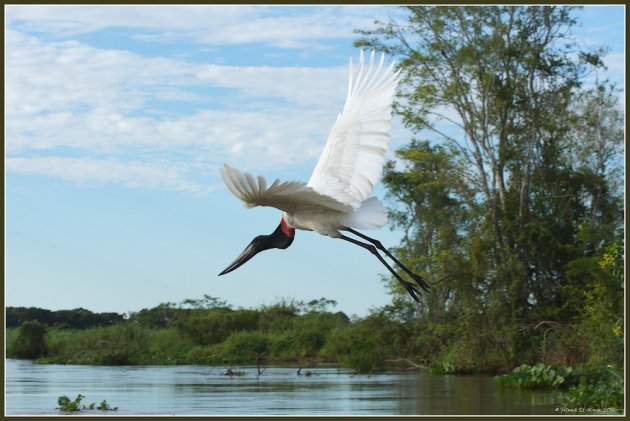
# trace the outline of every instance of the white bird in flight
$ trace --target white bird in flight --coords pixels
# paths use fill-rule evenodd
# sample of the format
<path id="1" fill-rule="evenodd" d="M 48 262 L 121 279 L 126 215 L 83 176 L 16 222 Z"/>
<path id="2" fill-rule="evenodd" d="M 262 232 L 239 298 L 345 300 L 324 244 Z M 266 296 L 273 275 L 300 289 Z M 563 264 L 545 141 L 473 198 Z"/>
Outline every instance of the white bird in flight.
<path id="1" fill-rule="evenodd" d="M 277 179 L 269 186 L 263 176 L 254 177 L 226 165 L 220 170 L 224 181 L 231 192 L 244 202 L 245 207 L 270 206 L 283 211 L 281 222 L 272 234 L 257 236 L 245 249 L 219 276 L 235 270 L 261 251 L 273 248 L 285 249 L 293 243 L 296 229 L 314 231 L 329 237 L 342 239 L 365 248 L 377 257 L 402 285 L 415 301 L 419 301 L 419 286 L 428 292 L 429 287 L 423 278 L 410 270 L 397 259 L 377 240 L 360 233 L 354 229 L 378 229 L 387 223 L 387 211 L 376 197 L 372 196 L 373 188 L 381 175 L 390 138 L 392 106 L 400 71 L 394 71 L 395 62 L 384 68 L 384 53 L 377 64 L 372 51 L 369 62 L 365 66 L 363 51 L 360 51 L 358 74 L 354 78 L 353 63 L 350 59 L 348 92 L 343 110 L 339 115 L 331 130 L 320 158 L 308 183 L 294 181 L 282 182 Z M 381 250 L 415 281 L 416 285 L 405 280 L 378 254 Z M 346 236 L 341 232 L 348 232 L 366 241 L 362 241 Z"/>

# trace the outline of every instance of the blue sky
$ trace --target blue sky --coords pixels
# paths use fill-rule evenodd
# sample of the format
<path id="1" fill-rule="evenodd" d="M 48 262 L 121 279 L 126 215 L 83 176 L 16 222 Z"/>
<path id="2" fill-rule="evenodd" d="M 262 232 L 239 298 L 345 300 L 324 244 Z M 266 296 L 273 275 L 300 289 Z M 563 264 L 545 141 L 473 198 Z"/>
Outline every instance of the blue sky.
<path id="1" fill-rule="evenodd" d="M 268 208 L 247 209 L 224 187 L 218 169 L 223 163 L 272 179 L 307 181 L 345 97 L 348 59 L 359 55 L 352 45 L 355 28 L 370 28 L 374 20 L 402 14 L 395 7 L 167 6 L 5 6 L 5 55 L 5 304 L 9 306 L 36 306 L 51 309 L 87 308 L 94 311 L 126 312 L 208 295 L 222 298 L 236 307 L 256 307 L 285 297 L 306 300 L 323 297 L 338 301 L 337 310 L 360 315 L 391 301 L 381 280 L 384 269 L 375 258 L 358 246 L 300 231 L 290 249 L 266 251 L 227 276 L 216 277 L 256 235 L 272 233 L 280 219 L 280 211 Z M 576 14 L 583 24 L 574 31 L 582 46 L 610 45 L 607 76 L 624 87 L 624 8 L 589 6 Z M 390 153 L 407 143 L 411 136 L 395 119 Z M 365 232 L 395 247 L 402 235 L 385 227 L 378 232 Z M 384 188 L 376 187 L 377 196 L 384 198 Z"/>

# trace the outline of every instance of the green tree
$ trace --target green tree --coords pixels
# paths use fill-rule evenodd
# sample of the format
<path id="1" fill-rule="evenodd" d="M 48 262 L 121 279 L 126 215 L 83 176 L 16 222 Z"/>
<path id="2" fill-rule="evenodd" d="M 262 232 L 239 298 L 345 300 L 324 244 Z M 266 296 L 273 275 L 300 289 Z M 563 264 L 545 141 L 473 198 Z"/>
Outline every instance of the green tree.
<path id="1" fill-rule="evenodd" d="M 619 147 L 622 137 L 621 114 L 612 90 L 599 87 L 592 92 L 580 88 L 587 73 L 602 66 L 603 48 L 584 53 L 570 39 L 573 7 L 537 6 L 438 7 L 406 6 L 406 21 L 380 22 L 377 29 L 365 31 L 355 45 L 372 47 L 400 58 L 403 70 L 396 110 L 417 138 L 397 153 L 399 163 L 386 165 L 384 183 L 400 207 L 392 212 L 394 222 L 407 233 L 398 252 L 408 264 L 438 282 L 417 312 L 432 322 L 453 323 L 456 334 L 443 354 L 460 358 L 466 365 L 487 357 L 493 348 L 500 354 L 489 358 L 515 362 L 539 357 L 541 333 L 533 328 L 542 321 L 553 321 L 568 328 L 581 316 L 584 306 L 584 291 L 594 288 L 597 262 L 607 244 L 619 239 L 622 217 L 620 201 L 611 178 L 610 165 L 620 162 Z"/>
<path id="2" fill-rule="evenodd" d="M 260 329 L 265 332 L 284 332 L 292 329 L 294 320 L 298 317 L 299 313 L 303 311 L 304 303 L 298 300 L 285 298 L 281 298 L 278 302 L 270 305 L 262 305 L 260 311 Z"/>
<path id="3" fill-rule="evenodd" d="M 306 307 L 305 311 L 308 313 L 317 312 L 327 312 L 329 306 L 335 307 L 338 303 L 334 300 L 323 297 L 319 299 L 314 299 L 306 303 L 303 307 Z"/>
<path id="4" fill-rule="evenodd" d="M 419 272 L 424 272 L 429 278 L 431 274 L 447 274 L 451 282 L 441 284 L 425 297 L 425 304 L 417 310 L 434 321 L 445 318 L 444 313 L 455 291 L 465 295 L 466 283 L 453 282 L 458 279 L 469 279 L 470 272 L 461 253 L 461 244 L 464 233 L 471 230 L 471 219 L 464 203 L 471 202 L 471 192 L 466 186 L 462 179 L 461 169 L 458 165 L 456 154 L 441 146 L 432 146 L 428 141 L 420 142 L 413 140 L 410 145 L 397 151 L 396 156 L 405 164 L 404 171 L 397 170 L 394 162 L 389 162 L 385 167 L 383 180 L 388 189 L 388 197 L 401 206 L 389 212 L 394 225 L 404 230 L 405 234 L 402 245 L 397 250 L 398 255 L 406 261 L 411 267 Z M 398 283 L 391 283 L 390 286 L 396 293 L 405 294 Z"/>
<path id="5" fill-rule="evenodd" d="M 25 321 L 19 329 L 19 333 L 13 344 L 12 349 L 8 350 L 9 356 L 28 359 L 35 359 L 46 355 L 47 350 L 46 341 L 46 326 L 37 321 Z"/>

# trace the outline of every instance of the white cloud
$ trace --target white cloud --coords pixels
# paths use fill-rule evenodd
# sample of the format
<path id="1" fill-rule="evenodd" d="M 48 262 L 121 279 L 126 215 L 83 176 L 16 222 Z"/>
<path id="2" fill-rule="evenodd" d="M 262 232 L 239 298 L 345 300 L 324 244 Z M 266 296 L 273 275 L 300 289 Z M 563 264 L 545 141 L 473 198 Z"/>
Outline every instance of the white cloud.
<path id="1" fill-rule="evenodd" d="M 148 58 L 122 50 L 100 49 L 90 47 L 75 41 L 57 42 L 44 42 L 34 37 L 24 35 L 16 31 L 8 30 L 6 44 L 6 68 L 7 102 L 10 106 L 7 110 L 9 116 L 99 106 L 123 110 L 139 109 L 145 104 L 147 96 L 162 92 L 167 88 L 179 87 L 194 82 L 194 67 L 186 63 L 170 59 Z"/>
<path id="2" fill-rule="evenodd" d="M 315 160 L 323 147 L 328 131 L 343 104 L 346 89 L 347 71 L 346 67 L 312 68 L 233 66 L 207 65 L 166 58 L 149 58 L 129 51 L 96 48 L 74 41 L 51 42 L 9 29 L 6 44 L 6 150 L 8 154 L 7 170 L 29 174 L 47 175 L 78 183 L 116 182 L 124 185 L 174 189 L 182 191 L 203 191 L 200 187 L 185 181 L 197 172 L 210 173 L 216 178 L 218 164 L 229 161 L 251 171 L 261 171 L 277 166 L 293 166 Z M 172 101 L 189 103 L 190 110 L 179 113 L 171 113 Z M 212 97 L 214 88 L 228 89 L 227 98 Z M 226 107 L 217 107 L 215 102 L 227 103 Z M 63 157 L 70 150 L 72 159 Z"/>
<path id="3" fill-rule="evenodd" d="M 143 6 L 121 5 L 117 6 L 107 5 L 79 5 L 75 6 L 65 5 L 37 6 L 21 5 L 12 5 L 6 7 L 8 23 L 23 25 L 23 29 L 60 35 L 64 35 L 93 32 L 112 27 L 158 29 L 165 32 L 177 30 L 188 31 L 192 28 L 212 27 L 223 22 L 231 22 L 253 17 L 257 12 L 256 8 L 228 6 Z"/>
<path id="4" fill-rule="evenodd" d="M 229 22 L 221 31 L 204 31 L 196 38 L 199 42 L 216 45 L 252 43 L 262 43 L 284 48 L 302 48 L 315 45 L 317 40 L 321 40 L 337 38 L 351 38 L 355 36 L 353 29 L 359 27 L 365 27 L 371 25 L 373 19 L 365 15 L 361 16 L 355 8 L 355 13 L 347 13 L 331 12 L 329 8 L 315 8 L 313 13 L 287 16 L 258 16 L 233 23 Z"/>
<path id="5" fill-rule="evenodd" d="M 210 65 L 205 65 L 197 75 L 202 81 L 206 81 L 218 86 L 240 89 L 244 95 L 258 97 L 272 97 L 279 98 L 302 105 L 328 106 L 337 101 L 341 104 L 344 97 L 344 92 L 341 88 L 347 81 L 347 67 L 321 68 L 293 67 L 246 66 L 246 67 Z"/>
<path id="6" fill-rule="evenodd" d="M 217 167 L 225 161 L 252 172 L 265 172 L 314 163 L 323 147 L 328 131 L 342 107 L 347 83 L 347 59 L 333 67 L 276 67 L 271 57 L 278 51 L 262 49 L 261 54 L 272 65 L 260 66 L 247 65 L 247 57 L 239 57 L 239 65 L 231 65 L 229 56 L 221 55 L 211 64 L 182 59 L 188 55 L 228 45 L 255 44 L 284 48 L 308 48 L 296 52 L 299 56 L 317 54 L 327 40 L 354 39 L 353 28 L 370 26 L 374 18 L 390 8 L 340 6 L 324 7 L 229 6 L 6 6 L 5 147 L 8 171 L 51 176 L 78 183 L 111 182 L 131 186 L 203 192 L 202 183 L 219 183 Z M 88 34 L 97 34 L 97 38 L 120 35 L 129 40 L 147 39 L 159 46 L 166 42 L 185 43 L 184 52 L 167 52 L 149 57 L 138 47 L 135 52 L 120 48 L 97 47 Z"/>
<path id="7" fill-rule="evenodd" d="M 374 8 L 339 6 L 328 7 L 244 6 L 213 5 L 155 6 L 16 6 L 7 6 L 7 19 L 10 24 L 19 25 L 25 30 L 62 36 L 100 31 L 109 28 L 121 27 L 147 31 L 135 35 L 139 38 L 150 41 L 191 41 L 212 45 L 229 45 L 249 43 L 257 43 L 284 48 L 301 48 L 307 46 L 316 46 L 319 40 L 338 38 L 354 38 L 353 28 L 371 26 L 375 15 Z"/>
<path id="8" fill-rule="evenodd" d="M 188 181 L 185 175 L 187 169 L 158 163 L 151 163 L 135 161 L 125 162 L 115 159 L 72 158 L 51 156 L 52 157 L 22 158 L 7 158 L 6 167 L 9 171 L 21 174 L 50 176 L 80 184 L 88 184 L 119 183 L 127 187 L 138 188 L 156 188 L 172 190 L 195 194 L 204 193 L 212 189 L 208 186 L 202 185 Z"/>

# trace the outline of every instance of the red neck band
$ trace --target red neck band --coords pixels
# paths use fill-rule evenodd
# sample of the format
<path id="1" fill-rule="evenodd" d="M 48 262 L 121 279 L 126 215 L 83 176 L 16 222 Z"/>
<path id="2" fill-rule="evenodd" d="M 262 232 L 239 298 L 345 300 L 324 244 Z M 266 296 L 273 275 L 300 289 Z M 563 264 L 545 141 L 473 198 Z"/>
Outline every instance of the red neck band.
<path id="1" fill-rule="evenodd" d="M 289 237 L 294 237 L 295 233 L 295 229 L 289 227 L 284 218 L 285 217 L 282 217 L 281 222 L 281 229 L 286 236 Z"/>

